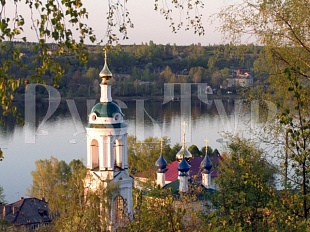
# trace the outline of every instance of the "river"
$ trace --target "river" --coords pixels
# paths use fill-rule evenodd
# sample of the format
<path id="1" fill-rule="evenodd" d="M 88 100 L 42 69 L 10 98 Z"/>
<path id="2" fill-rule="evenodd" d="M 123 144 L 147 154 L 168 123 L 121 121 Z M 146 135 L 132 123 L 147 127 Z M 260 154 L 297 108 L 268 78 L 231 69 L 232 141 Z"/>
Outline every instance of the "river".
<path id="1" fill-rule="evenodd" d="M 7 120 L 6 125 L 0 128 L 0 147 L 3 151 L 5 156 L 0 165 L 0 184 L 4 189 L 6 200 L 10 203 L 26 195 L 26 191 L 31 185 L 32 180 L 31 172 L 35 170 L 35 161 L 41 159 L 47 159 L 52 156 L 69 162 L 73 159 L 81 159 L 84 163 L 86 159 L 86 134 L 85 128 L 88 112 L 95 103 L 95 99 L 81 100 L 62 100 L 59 105 L 49 101 L 37 101 L 35 105 L 35 112 L 30 119 L 28 114 L 21 113 L 26 122 L 25 126 L 19 126 L 14 123 L 14 119 Z M 186 131 L 186 146 L 194 144 L 201 148 L 205 145 L 204 139 L 208 138 L 209 144 L 213 149 L 217 148 L 220 152 L 224 150 L 225 140 L 222 135 L 227 132 L 233 134 L 246 135 L 252 125 L 259 123 L 251 110 L 245 107 L 242 100 L 222 99 L 203 101 L 196 99 L 191 99 L 176 101 L 167 101 L 143 99 L 134 99 L 122 101 L 116 99 L 121 107 L 128 125 L 128 134 L 136 136 L 139 141 L 150 136 L 162 137 L 167 136 L 171 142 L 171 146 L 181 142 L 181 134 Z M 20 102 L 18 106 L 23 111 L 27 106 Z"/>

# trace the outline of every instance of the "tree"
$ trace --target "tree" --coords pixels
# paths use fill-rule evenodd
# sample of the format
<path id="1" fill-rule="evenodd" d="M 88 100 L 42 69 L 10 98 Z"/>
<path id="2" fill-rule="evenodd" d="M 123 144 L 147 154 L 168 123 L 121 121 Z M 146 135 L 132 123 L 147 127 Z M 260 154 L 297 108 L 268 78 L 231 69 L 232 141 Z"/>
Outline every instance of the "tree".
<path id="1" fill-rule="evenodd" d="M 11 103 L 14 98 L 13 94 L 24 80 L 23 77 L 13 76 L 11 73 L 12 69 L 19 67 L 27 68 L 27 64 L 23 63 L 20 49 L 14 41 L 21 41 L 26 42 L 27 40 L 23 33 L 25 28 L 31 24 L 31 28 L 37 37 L 38 42 L 34 48 L 36 54 L 33 58 L 34 69 L 28 68 L 33 71 L 31 77 L 26 77 L 40 83 L 47 72 L 51 72 L 53 77 L 50 83 L 57 86 L 57 82 L 62 75 L 64 70 L 64 65 L 59 61 L 58 57 L 63 57 L 75 54 L 79 57 L 81 61 L 86 61 L 86 49 L 84 45 L 85 38 L 95 42 L 95 37 L 91 28 L 84 22 L 83 17 L 87 18 L 87 12 L 83 5 L 81 0 L 75 1 L 50 1 L 44 2 L 39 0 L 33 1 L 26 1 L 25 4 L 32 16 L 32 22 L 26 22 L 24 16 L 25 12 L 21 12 L 20 8 L 23 2 L 18 0 L 13 2 L 1 1 L 1 7 L 0 16 L 1 20 L 0 35 L 0 45 L 2 54 L 7 54 L 1 60 L 0 77 L 0 88 L 1 92 L 0 97 L 1 104 L 5 115 L 12 113 L 16 115 L 17 111 L 16 107 L 11 107 Z M 10 7 L 12 3 L 16 13 L 12 16 L 6 15 L 6 9 Z M 48 44 L 48 41 L 52 41 L 56 44 Z M 74 31 L 79 31 L 76 35 Z M 79 38 L 78 42 L 75 37 Z"/>
<path id="2" fill-rule="evenodd" d="M 176 154 L 181 150 L 182 146 L 181 144 L 177 143 L 171 148 L 171 151 L 168 157 L 167 158 L 167 162 L 171 162 L 176 160 Z"/>
<path id="3" fill-rule="evenodd" d="M 0 203 L 6 203 L 5 198 L 5 196 L 3 192 L 4 192 L 3 188 L 4 187 L 0 186 Z"/>
<path id="4" fill-rule="evenodd" d="M 175 74 L 174 74 L 169 66 L 166 66 L 164 70 L 160 73 L 160 77 L 164 77 L 167 83 L 168 82 L 169 82 L 172 77 L 174 77 L 175 80 Z"/>
<path id="5" fill-rule="evenodd" d="M 275 187 L 274 177 L 275 171 L 263 157 L 263 152 L 257 148 L 254 144 L 246 140 L 234 137 L 228 147 L 228 155 L 224 157 L 218 169 L 219 175 L 216 180 L 216 184 L 219 190 L 215 196 L 214 207 L 217 209 L 207 216 L 207 223 L 211 227 L 208 229 L 215 229 L 237 231 L 235 230 L 256 231 L 265 231 L 267 225 L 266 221 L 269 205 L 274 195 L 270 194 L 274 191 Z"/>
<path id="6" fill-rule="evenodd" d="M 50 231 L 106 231 L 108 228 L 110 218 L 107 217 L 108 213 L 111 209 L 112 198 L 119 193 L 118 183 L 114 184 L 110 183 L 108 187 L 102 186 L 96 191 L 85 191 L 84 181 L 87 175 L 87 171 L 81 160 L 73 160 L 68 164 L 64 161 L 58 161 L 56 158 L 52 157 L 50 159 L 44 160 L 38 160 L 36 163 L 36 170 L 32 172 L 33 180 L 33 184 L 29 191 L 34 197 L 37 197 L 44 193 L 45 199 L 48 200 L 50 213 L 53 218 L 53 223 L 43 229 Z M 123 216 L 127 221 L 127 214 Z"/>
<path id="7" fill-rule="evenodd" d="M 256 95 L 261 99 L 267 99 L 273 101 L 278 107 L 278 119 L 280 124 L 272 128 L 273 132 L 277 131 L 277 135 L 272 142 L 280 150 L 278 159 L 283 160 L 283 166 L 278 167 L 283 175 L 283 185 L 287 191 L 285 195 L 287 199 L 282 199 L 286 202 L 285 207 L 291 209 L 291 217 L 300 217 L 306 220 L 309 218 L 310 207 L 309 184 L 310 173 L 309 172 L 310 160 L 309 145 L 310 124 L 309 117 L 310 113 L 309 100 L 309 69 L 310 47 L 309 43 L 310 29 L 309 18 L 302 16 L 310 14 L 310 2 L 305 0 L 303 1 L 292 0 L 284 1 L 250 1 L 244 0 L 241 4 L 228 7 L 219 14 L 223 20 L 222 31 L 227 33 L 228 37 L 235 42 L 246 36 L 255 36 L 258 42 L 264 46 L 260 56 L 264 58 L 264 62 L 256 62 L 260 66 L 256 68 L 257 72 L 268 75 L 268 85 Z"/>
<path id="8" fill-rule="evenodd" d="M 199 149 L 196 145 L 191 145 L 188 149 L 188 150 L 193 156 L 194 157 L 200 157 L 202 155 Z"/>
<path id="9" fill-rule="evenodd" d="M 164 189 L 152 186 L 154 187 L 145 191 L 138 191 L 134 193 L 135 197 L 135 211 L 134 220 L 130 221 L 123 231 L 204 231 L 204 226 L 202 222 L 203 208 L 204 204 L 197 199 L 197 196 L 202 196 L 201 188 L 198 188 L 188 193 L 178 195 L 174 195 L 170 189 Z"/>
<path id="10" fill-rule="evenodd" d="M 283 152 L 281 157 L 284 161 L 285 174 L 284 179 L 284 186 L 286 190 L 287 202 L 289 202 L 294 199 L 293 204 L 287 207 L 292 207 L 292 213 L 309 220 L 310 214 L 310 195 L 309 191 L 310 187 L 310 155 L 309 151 L 310 141 L 309 135 L 310 137 L 309 103 L 309 96 L 308 98 L 309 87 L 302 84 L 300 78 L 300 73 L 294 69 L 286 69 L 287 79 L 290 82 L 287 87 L 289 92 L 291 106 L 289 107 L 285 104 L 280 105 L 282 109 L 281 113 L 278 114 L 279 121 L 283 128 L 281 132 L 285 131 L 285 136 L 281 137 L 286 139 L 285 150 Z M 295 190 L 300 194 L 294 194 Z M 298 206 L 302 205 L 302 209 Z"/>
<path id="11" fill-rule="evenodd" d="M 206 70 L 202 67 L 194 67 L 190 69 L 189 74 L 191 76 L 194 83 L 200 83 L 204 75 L 205 71 Z"/>
<path id="12" fill-rule="evenodd" d="M 208 146 L 208 150 L 207 154 L 210 156 L 218 156 L 220 154 L 218 150 L 216 149 L 213 150 L 210 146 Z M 206 154 L 206 148 L 205 146 L 201 148 L 201 154 Z"/>
<path id="13" fill-rule="evenodd" d="M 64 203 L 70 199 L 74 202 L 80 202 L 84 192 L 83 180 L 86 174 L 86 169 L 81 161 L 77 160 L 71 161 L 69 165 L 63 160 L 59 161 L 54 156 L 49 159 L 41 160 L 36 161 L 36 170 L 32 172 L 33 181 L 32 185 L 28 190 L 28 195 L 35 197 L 40 198 L 44 197 L 49 203 L 49 208 L 52 214 L 53 215 L 57 215 L 68 210 L 69 205 Z"/>
<path id="14" fill-rule="evenodd" d="M 128 161 L 130 169 L 130 172 L 133 174 L 145 172 L 147 170 L 154 170 L 155 166 L 155 163 L 158 158 L 160 154 L 161 144 L 160 139 L 152 137 L 146 138 L 145 140 L 141 141 L 137 141 L 135 137 L 129 135 L 128 140 Z M 168 143 L 168 139 L 164 137 L 163 145 Z M 168 150 L 165 145 L 164 145 L 162 150 Z M 155 171 L 154 173 L 153 178 L 155 177 Z"/>
<path id="15" fill-rule="evenodd" d="M 59 80 L 62 76 L 66 67 L 66 63 L 60 58 L 67 58 L 73 55 L 78 57 L 81 62 L 86 62 L 88 53 L 85 43 L 89 42 L 94 43 L 96 39 L 93 29 L 85 23 L 88 17 L 88 13 L 81 0 L 73 1 L 68 0 L 44 1 L 40 0 L 30 1 L 29 0 L 23 1 L 17 0 L 12 2 L 8 1 L 1 1 L 0 21 L 0 47 L 1 55 L 4 55 L 0 67 L 0 102 L 5 115 L 11 114 L 17 115 L 17 108 L 11 104 L 14 98 L 14 94 L 19 86 L 27 79 L 36 83 L 41 82 L 53 85 L 57 87 Z M 176 32 L 182 28 L 188 29 L 193 26 L 195 33 L 204 34 L 204 28 L 201 20 L 202 16 L 199 12 L 199 8 L 203 8 L 203 2 L 187 0 L 186 2 L 180 1 L 172 1 L 170 4 L 166 1 L 160 3 L 156 0 L 154 0 L 154 9 L 162 14 L 166 20 L 169 20 L 173 32 Z M 127 0 L 119 0 L 115 1 L 107 1 L 108 11 L 106 16 L 107 20 L 107 32 L 101 43 L 104 39 L 106 44 L 110 45 L 119 39 L 119 34 L 114 31 L 118 31 L 124 39 L 128 38 L 128 28 L 133 27 L 126 5 Z M 29 40 L 25 35 L 26 28 L 31 30 L 36 37 L 37 43 L 34 49 L 35 54 L 30 65 L 25 64 L 22 59 L 23 54 L 16 41 L 26 42 Z M 14 76 L 11 71 L 19 68 L 25 70 L 31 70 L 30 76 Z M 179 11 L 179 13 L 185 17 L 186 24 L 182 20 L 176 24 L 173 15 L 173 11 Z M 31 17 L 30 23 L 25 16 L 28 12 Z M 11 15 L 6 14 L 12 9 L 16 11 Z M 21 5 L 25 5 L 23 9 Z"/>
<path id="16" fill-rule="evenodd" d="M 1 149 L 0 147 L 0 161 L 2 161 L 4 157 L 4 154 L 2 150 Z"/>
<path id="17" fill-rule="evenodd" d="M 223 83 L 228 77 L 229 76 L 228 69 L 224 69 L 222 70 L 218 70 L 214 72 L 213 73 L 211 77 L 211 83 L 212 87 L 218 87 L 223 84 Z"/>
<path id="18" fill-rule="evenodd" d="M 109 184 L 108 187 L 101 186 L 99 189 L 93 192 L 88 191 L 84 192 L 84 185 L 82 191 L 74 192 L 73 190 L 72 194 L 73 198 L 69 198 L 63 203 L 68 205 L 67 206 L 66 210 L 60 213 L 54 220 L 52 225 L 48 228 L 52 231 L 108 231 L 110 220 L 113 220 L 107 216 L 111 210 L 111 204 L 113 196 L 117 195 L 119 190 L 117 184 Z M 130 218 L 124 213 L 124 223 Z M 83 182 L 80 179 L 79 182 Z"/>

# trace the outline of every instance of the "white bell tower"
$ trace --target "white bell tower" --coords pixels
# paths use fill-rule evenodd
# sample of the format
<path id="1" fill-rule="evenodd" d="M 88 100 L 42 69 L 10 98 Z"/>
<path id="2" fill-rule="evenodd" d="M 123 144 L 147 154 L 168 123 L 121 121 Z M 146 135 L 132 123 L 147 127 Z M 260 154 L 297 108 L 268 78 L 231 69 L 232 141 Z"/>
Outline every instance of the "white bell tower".
<path id="1" fill-rule="evenodd" d="M 111 86 L 110 79 L 113 77 L 107 65 L 107 57 L 105 51 L 105 59 L 104 66 L 99 76 L 102 80 L 100 85 L 101 89 L 101 93 L 100 102 L 95 105 L 88 116 L 88 123 L 86 127 L 87 137 L 87 165 L 88 173 L 86 178 L 84 181 L 85 192 L 90 191 L 95 191 L 99 188 L 106 188 L 110 185 L 116 185 L 118 189 L 111 199 L 106 199 L 111 201 L 111 211 L 108 219 L 109 223 L 113 228 L 113 224 L 120 224 L 120 213 L 118 210 L 125 212 L 129 215 L 132 215 L 132 189 L 133 179 L 128 173 L 127 135 L 127 125 L 123 121 L 123 117 L 124 115 L 118 105 L 112 101 L 111 92 Z"/>

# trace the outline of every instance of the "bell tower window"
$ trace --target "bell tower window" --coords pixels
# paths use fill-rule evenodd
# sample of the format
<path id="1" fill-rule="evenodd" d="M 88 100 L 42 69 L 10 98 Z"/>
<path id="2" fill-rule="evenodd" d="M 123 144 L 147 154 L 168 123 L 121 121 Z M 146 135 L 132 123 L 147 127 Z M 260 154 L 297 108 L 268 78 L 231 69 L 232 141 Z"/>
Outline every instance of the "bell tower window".
<path id="1" fill-rule="evenodd" d="M 122 223 L 124 220 L 124 200 L 122 196 L 118 195 L 119 196 L 115 197 L 114 202 L 114 222 L 118 224 L 118 223 Z"/>
<path id="2" fill-rule="evenodd" d="M 99 167 L 99 145 L 97 140 L 93 139 L 91 143 L 91 153 L 92 165 L 92 169 L 100 168 Z"/>

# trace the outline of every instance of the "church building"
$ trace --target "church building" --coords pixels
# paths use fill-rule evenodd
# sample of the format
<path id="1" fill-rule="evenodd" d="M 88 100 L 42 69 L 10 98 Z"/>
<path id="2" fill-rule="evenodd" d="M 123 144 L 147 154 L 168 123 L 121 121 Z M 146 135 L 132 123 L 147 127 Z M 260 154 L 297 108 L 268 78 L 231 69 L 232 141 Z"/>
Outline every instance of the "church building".
<path id="1" fill-rule="evenodd" d="M 111 207 L 110 212 L 105 212 L 107 215 L 107 223 L 112 227 L 120 223 L 124 215 L 132 216 L 132 192 L 133 178 L 129 175 L 128 170 L 127 137 L 127 126 L 123 120 L 124 115 L 118 105 L 112 101 L 111 92 L 111 82 L 112 74 L 107 65 L 107 57 L 105 52 L 105 59 L 104 66 L 99 76 L 102 80 L 100 85 L 101 93 L 100 102 L 95 105 L 88 116 L 88 123 L 86 127 L 87 139 L 87 164 L 88 174 L 84 181 L 85 193 L 89 191 L 93 192 L 102 188 L 108 188 L 115 185 L 117 189 L 111 199 L 107 199 Z"/>

